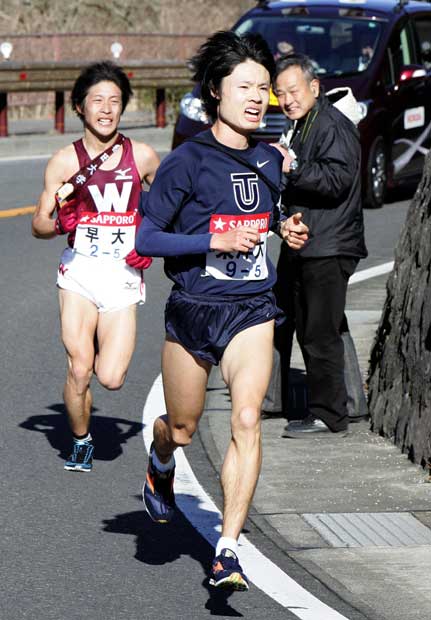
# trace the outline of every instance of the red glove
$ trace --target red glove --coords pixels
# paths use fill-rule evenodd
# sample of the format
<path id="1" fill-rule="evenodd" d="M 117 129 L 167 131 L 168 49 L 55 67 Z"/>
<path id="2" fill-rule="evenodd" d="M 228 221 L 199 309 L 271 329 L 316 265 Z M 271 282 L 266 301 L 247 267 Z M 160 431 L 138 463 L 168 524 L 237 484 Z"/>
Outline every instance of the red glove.
<path id="1" fill-rule="evenodd" d="M 58 211 L 58 215 L 55 221 L 55 232 L 59 235 L 70 233 L 74 232 L 78 224 L 78 214 L 76 208 L 76 200 L 72 199 L 64 204 Z"/>
<path id="2" fill-rule="evenodd" d="M 125 259 L 126 263 L 127 264 L 132 267 L 139 270 L 143 270 L 148 268 L 151 266 L 153 259 L 150 257 L 142 256 L 138 254 L 134 248 L 128 254 Z"/>

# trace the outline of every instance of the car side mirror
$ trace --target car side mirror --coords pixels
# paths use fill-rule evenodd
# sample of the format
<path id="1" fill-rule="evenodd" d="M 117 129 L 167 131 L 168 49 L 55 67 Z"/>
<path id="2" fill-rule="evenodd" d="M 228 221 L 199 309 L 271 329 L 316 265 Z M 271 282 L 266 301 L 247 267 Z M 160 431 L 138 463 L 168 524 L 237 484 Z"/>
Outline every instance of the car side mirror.
<path id="1" fill-rule="evenodd" d="M 401 84 L 405 82 L 409 81 L 413 79 L 425 77 L 427 74 L 427 72 L 423 65 L 411 64 L 413 65 L 404 65 L 401 70 L 399 78 L 399 83 Z"/>

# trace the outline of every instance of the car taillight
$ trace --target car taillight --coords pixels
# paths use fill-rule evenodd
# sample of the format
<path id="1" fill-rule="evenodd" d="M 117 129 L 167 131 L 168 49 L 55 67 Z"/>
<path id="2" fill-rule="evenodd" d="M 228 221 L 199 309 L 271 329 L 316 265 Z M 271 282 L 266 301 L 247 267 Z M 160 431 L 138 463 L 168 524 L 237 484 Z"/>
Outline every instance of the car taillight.
<path id="1" fill-rule="evenodd" d="M 410 68 L 408 69 L 404 69 L 401 73 L 400 77 L 400 81 L 406 81 L 415 78 L 423 77 L 426 76 L 426 70 L 421 68 Z"/>

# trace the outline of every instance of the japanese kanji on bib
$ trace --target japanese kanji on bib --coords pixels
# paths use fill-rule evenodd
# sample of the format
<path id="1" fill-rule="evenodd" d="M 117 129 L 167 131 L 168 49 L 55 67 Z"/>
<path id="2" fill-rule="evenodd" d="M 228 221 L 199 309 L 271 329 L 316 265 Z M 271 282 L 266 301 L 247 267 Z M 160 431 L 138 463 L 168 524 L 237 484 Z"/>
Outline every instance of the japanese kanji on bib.
<path id="1" fill-rule="evenodd" d="M 134 247 L 135 238 L 136 218 L 141 188 L 141 179 L 134 160 L 132 145 L 129 139 L 125 138 L 122 144 L 122 155 L 119 164 L 113 169 L 105 170 L 100 167 L 94 168 L 82 140 L 73 143 L 81 169 L 85 167 L 87 173 L 75 178 L 75 194 L 79 219 L 73 244 L 74 250 L 80 254 L 91 257 L 118 260 L 124 259 Z"/>
<path id="2" fill-rule="evenodd" d="M 206 259 L 206 272 L 214 278 L 226 280 L 265 280 L 268 276 L 268 270 L 266 260 L 266 249 L 270 218 L 270 213 L 263 213 L 258 216 L 244 215 L 211 215 L 209 233 L 225 232 L 238 226 L 259 229 L 260 240 L 253 249 L 248 252 L 208 252 Z"/>

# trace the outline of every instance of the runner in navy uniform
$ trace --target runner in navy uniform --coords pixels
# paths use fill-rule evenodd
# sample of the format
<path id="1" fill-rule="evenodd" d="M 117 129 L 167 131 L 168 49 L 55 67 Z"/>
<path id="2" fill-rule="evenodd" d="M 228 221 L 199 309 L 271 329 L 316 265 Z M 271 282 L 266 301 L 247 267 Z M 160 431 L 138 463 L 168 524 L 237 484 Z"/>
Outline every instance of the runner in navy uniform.
<path id="1" fill-rule="evenodd" d="M 84 135 L 82 139 L 57 152 L 48 163 L 45 174 L 45 187 L 33 218 L 32 231 L 35 237 L 46 239 L 68 233 L 68 246 L 62 255 L 57 278 L 59 294 L 62 339 L 66 350 L 68 365 L 64 394 L 64 399 L 73 436 L 72 454 L 65 464 L 67 470 L 90 471 L 92 467 L 93 445 L 89 431 L 91 404 L 90 380 L 94 371 L 102 385 L 111 390 L 118 390 L 123 384 L 134 348 L 136 327 L 136 304 L 144 301 L 143 271 L 152 260 L 137 255 L 134 246 L 138 204 L 143 181 L 151 183 L 159 163 L 157 155 L 149 146 L 125 138 L 118 133 L 119 120 L 132 93 L 128 78 L 120 68 L 109 61 L 88 66 L 78 78 L 72 91 L 72 106 L 84 123 Z M 63 203 L 58 196 L 59 188 L 69 181 L 72 192 Z"/>
<path id="2" fill-rule="evenodd" d="M 229 389 L 232 403 L 232 438 L 226 454 L 221 474 L 224 502 L 222 534 L 217 546 L 210 578 L 211 585 L 239 590 L 248 590 L 248 581 L 237 559 L 237 540 L 245 521 L 257 481 L 261 463 L 260 411 L 271 373 L 274 322 L 279 315 L 271 289 L 275 281 L 275 270 L 265 254 L 269 228 L 278 226 L 279 208 L 262 173 L 274 187 L 279 185 L 282 159 L 277 149 L 262 143 L 254 144 L 249 139 L 250 133 L 258 128 L 268 104 L 273 58 L 263 39 L 257 35 L 239 36 L 231 32 L 221 32 L 210 38 L 192 60 L 196 80 L 202 84 L 202 97 L 206 110 L 214 121 L 212 129 L 198 136 L 205 144 L 189 141 L 178 148 L 161 164 L 144 206 L 145 216 L 137 234 L 136 247 L 139 254 L 165 256 L 165 269 L 174 286 L 166 307 L 166 337 L 162 357 L 162 368 L 167 414 L 156 420 L 143 496 L 147 511 L 153 520 L 161 523 L 170 521 L 175 507 L 173 484 L 175 462 L 173 454 L 176 447 L 189 445 L 203 410 L 208 377 L 212 365 L 220 362 L 222 375 Z M 293 248 L 303 247 L 307 230 L 298 214 L 280 224 L 281 232 Z"/>

